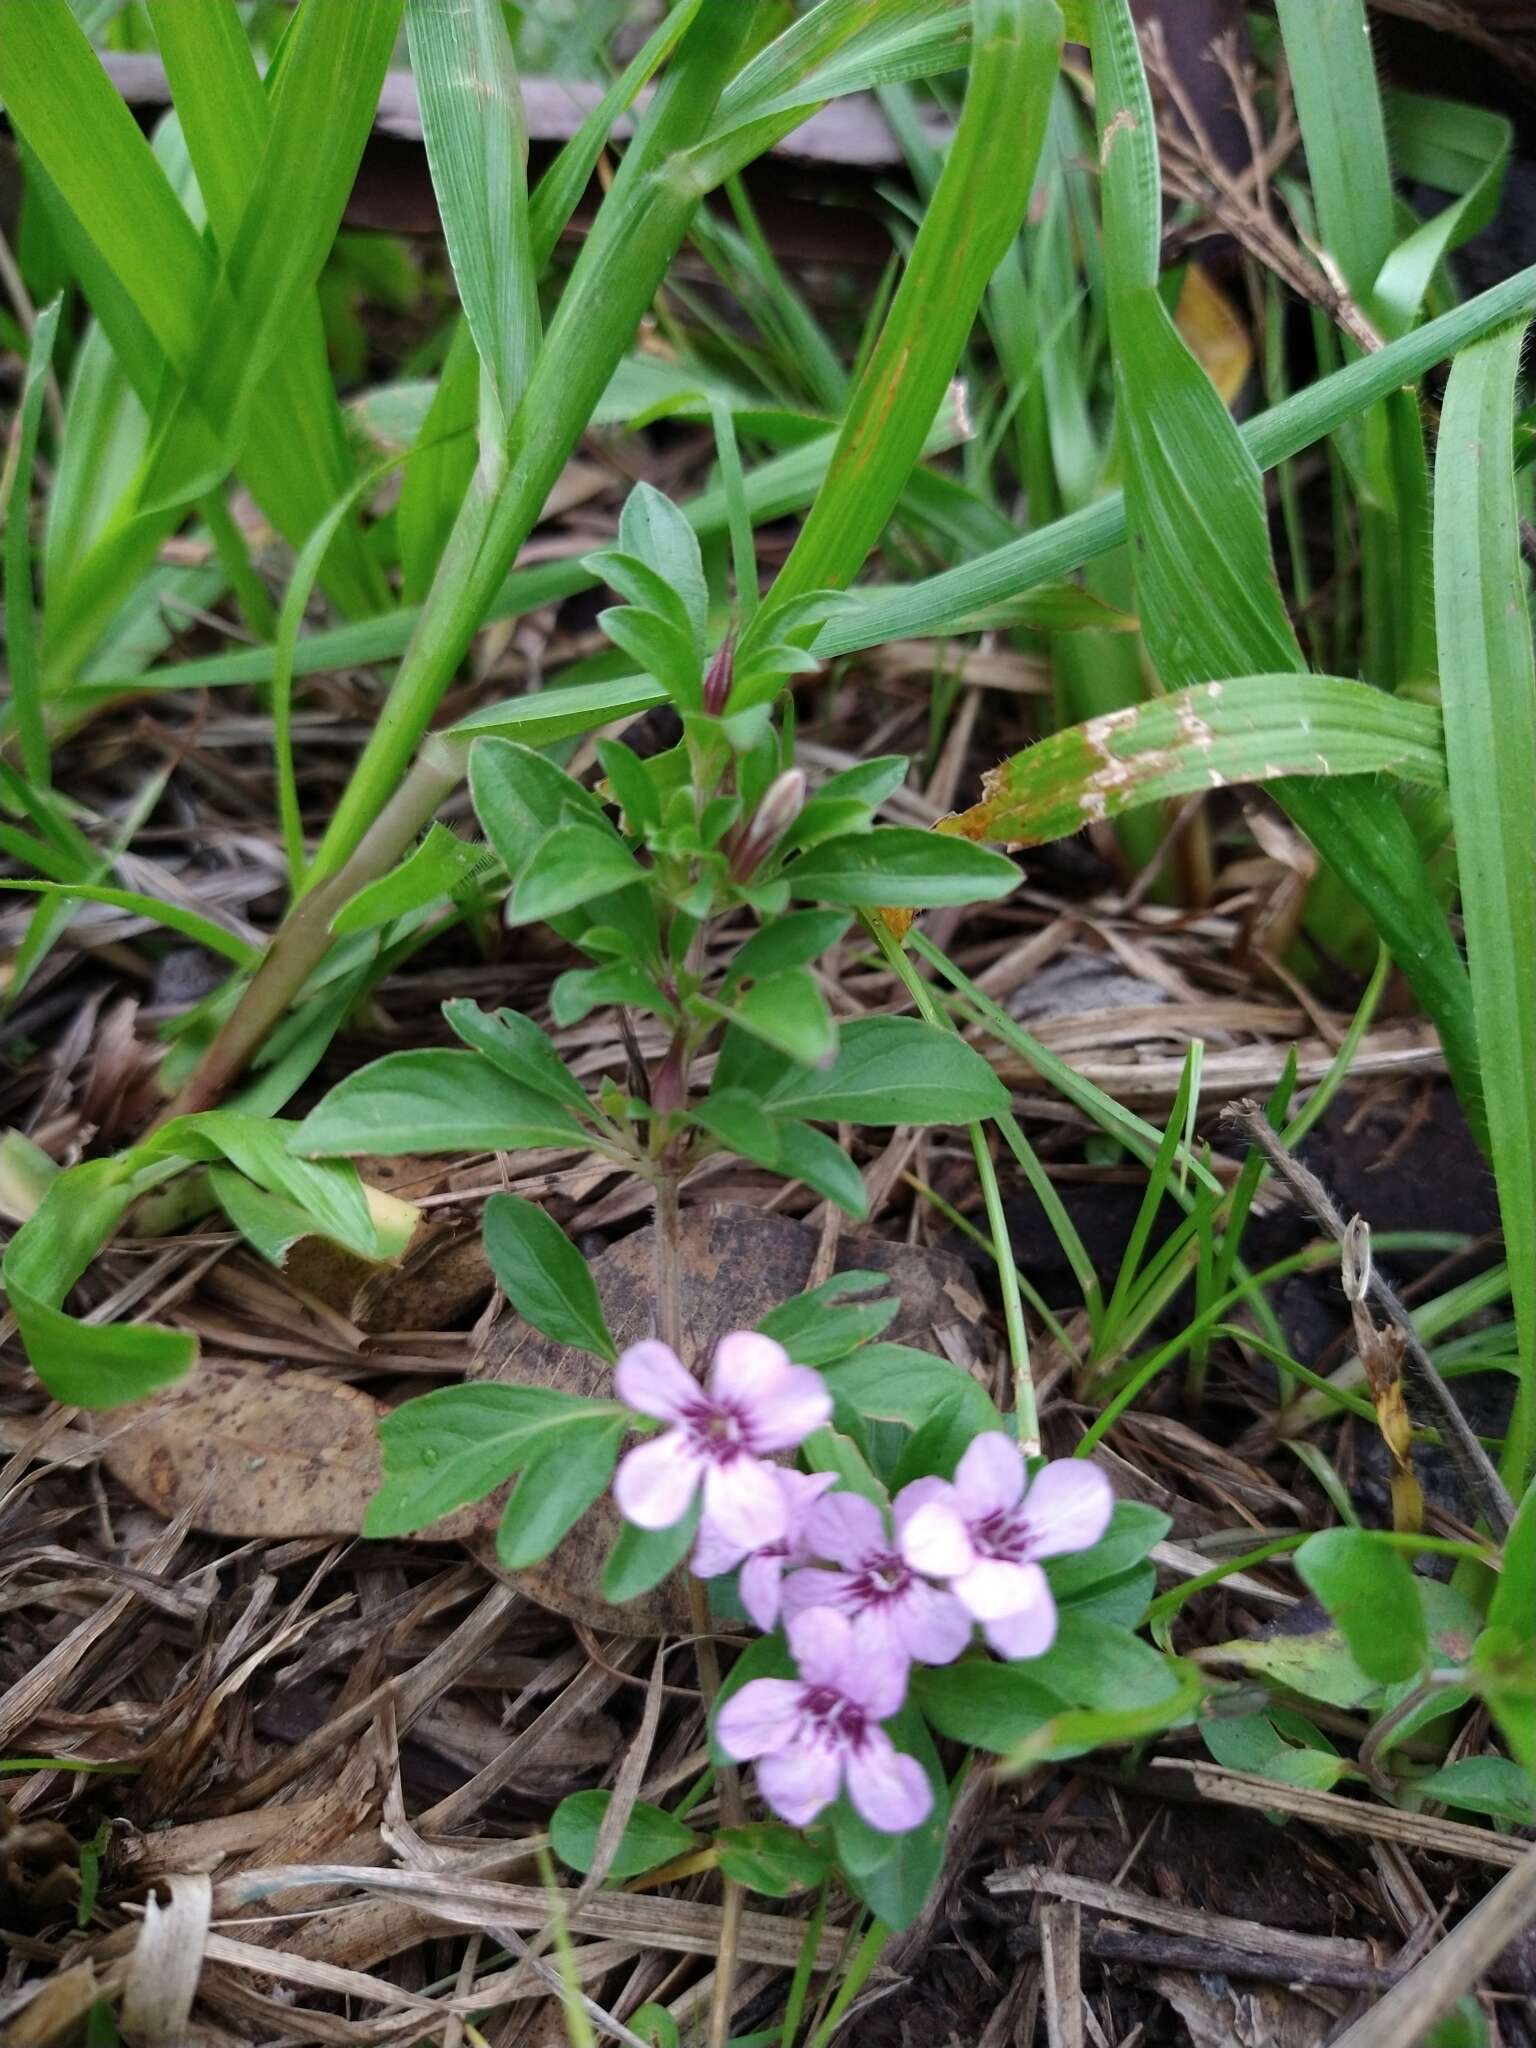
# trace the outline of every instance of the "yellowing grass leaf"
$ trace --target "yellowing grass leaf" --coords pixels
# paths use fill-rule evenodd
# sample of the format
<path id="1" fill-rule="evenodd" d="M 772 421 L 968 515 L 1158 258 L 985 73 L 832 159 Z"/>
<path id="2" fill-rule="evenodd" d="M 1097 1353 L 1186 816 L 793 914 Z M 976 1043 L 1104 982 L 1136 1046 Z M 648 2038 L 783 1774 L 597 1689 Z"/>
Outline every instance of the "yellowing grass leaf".
<path id="1" fill-rule="evenodd" d="M 1110 713 L 1058 732 L 1009 760 L 985 778 L 985 799 L 940 828 L 975 839 L 1035 844 L 1064 835 L 1132 808 L 1232 783 L 1269 782 L 1296 775 L 1343 776 L 1390 772 L 1421 783 L 1444 784 L 1445 766 L 1438 715 L 1432 708 L 1396 699 L 1351 680 L 1286 673 L 1215 681 Z"/>

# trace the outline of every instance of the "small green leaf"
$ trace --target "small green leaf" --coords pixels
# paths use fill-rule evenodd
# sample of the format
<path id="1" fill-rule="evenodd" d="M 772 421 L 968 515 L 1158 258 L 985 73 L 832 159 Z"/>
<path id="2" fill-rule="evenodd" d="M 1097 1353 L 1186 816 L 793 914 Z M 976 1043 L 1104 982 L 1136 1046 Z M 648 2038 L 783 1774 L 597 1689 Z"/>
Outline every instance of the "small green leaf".
<path id="1" fill-rule="evenodd" d="M 1073 1600 L 1135 1566 L 1166 1536 L 1172 1523 L 1164 1512 L 1137 1501 L 1118 1501 L 1104 1536 L 1091 1549 L 1047 1560 L 1044 1568 L 1058 1602 Z"/>
<path id="2" fill-rule="evenodd" d="M 947 1667 L 913 1669 L 910 1694 L 935 1728 L 942 1734 L 960 1742 L 1001 1754 L 1044 1726 L 1069 1704 L 1034 1669 L 977 1658 L 968 1658 Z"/>
<path id="3" fill-rule="evenodd" d="M 608 1874 L 611 1880 L 624 1880 L 661 1866 L 699 1846 L 699 1837 L 684 1823 L 660 1807 L 640 1799 L 632 1808 Z M 556 1854 L 571 1868 L 584 1872 L 592 1868 L 598 1837 L 612 1800 L 611 1792 L 594 1790 L 570 1794 L 559 1803 L 550 1819 L 550 1840 Z"/>
<path id="4" fill-rule="evenodd" d="M 609 1485 L 627 1427 L 627 1418 L 619 1414 L 585 1429 L 567 1432 L 528 1458 L 508 1499 L 496 1534 L 497 1561 L 509 1572 L 525 1569 L 545 1559 Z"/>
<path id="5" fill-rule="evenodd" d="M 1416 1797 L 1433 1800 L 1522 1826 L 1536 1825 L 1536 1785 L 1522 1768 L 1504 1757 L 1469 1755 L 1411 1782 Z"/>
<path id="6" fill-rule="evenodd" d="M 1170 1660 L 1133 1634 L 1068 1608 L 1059 1615 L 1055 1641 L 1031 1666 L 1041 1680 L 1071 1705 L 1098 1709 L 1154 1706 L 1179 1692 L 1180 1680 Z"/>
<path id="7" fill-rule="evenodd" d="M 869 1420 L 900 1422 L 910 1429 L 920 1429 L 941 1407 L 957 1406 L 971 1436 L 1003 1428 L 1002 1419 L 984 1387 L 961 1367 L 931 1353 L 896 1343 L 874 1343 L 827 1369 L 826 1383 L 835 1400 Z"/>
<path id="8" fill-rule="evenodd" d="M 773 1823 L 760 1823 L 721 1830 L 716 1839 L 721 1868 L 729 1879 L 767 1896 L 785 1897 L 821 1884 L 827 1876 L 831 1861 L 826 1846 L 807 1837 L 802 1831 Z"/>
<path id="9" fill-rule="evenodd" d="M 443 1017 L 458 1038 L 517 1084 L 559 1102 L 581 1115 L 591 1108 L 585 1092 L 570 1072 L 550 1039 L 530 1018 L 507 1008 L 489 1014 L 467 999 L 453 998 L 443 1003 Z"/>
<path id="10" fill-rule="evenodd" d="M 857 1221 L 868 1216 L 868 1197 L 858 1165 L 830 1136 L 803 1122 L 779 1123 L 779 1169 L 785 1176 L 797 1179 L 836 1204 Z"/>
<path id="11" fill-rule="evenodd" d="M 757 930 L 738 951 L 726 974 L 724 986 L 728 991 L 743 981 L 765 979 L 792 967 L 808 966 L 821 957 L 848 929 L 849 914 L 838 910 L 814 911 L 792 911 Z"/>
<path id="12" fill-rule="evenodd" d="M 671 1528 L 651 1531 L 624 1524 L 605 1562 L 600 1586 L 604 1599 L 618 1606 L 652 1589 L 676 1569 L 688 1552 L 699 1520 L 700 1504 L 697 1499 L 687 1515 Z"/>
<path id="13" fill-rule="evenodd" d="M 780 1342 L 798 1364 L 823 1368 L 879 1336 L 898 1314 L 900 1303 L 890 1291 L 890 1275 L 877 1271 L 847 1271 L 781 1304 L 759 1319 L 758 1330 Z"/>
<path id="14" fill-rule="evenodd" d="M 762 1111 L 754 1096 L 744 1090 L 716 1091 L 691 1107 L 691 1120 L 739 1156 L 770 1168 L 777 1167 L 780 1155 L 779 1128 Z"/>
<path id="15" fill-rule="evenodd" d="M 968 1123 L 1008 1109 L 1008 1091 L 984 1058 L 954 1033 L 914 1018 L 872 1017 L 841 1026 L 836 1057 L 826 1069 L 790 1069 L 772 1089 L 764 1104 L 771 1114 L 820 1121 L 847 1121 L 870 1125 Z"/>
<path id="16" fill-rule="evenodd" d="M 408 1534 L 427 1527 L 466 1504 L 481 1499 L 533 1459 L 579 1453 L 583 1441 L 628 1425 L 628 1412 L 614 1403 L 585 1400 L 549 1389 L 488 1382 L 441 1388 L 401 1405 L 379 1423 L 383 1480 L 367 1509 L 363 1533 L 374 1538 Z"/>
<path id="17" fill-rule="evenodd" d="M 434 822 L 427 835 L 404 862 L 351 897 L 331 922 L 331 931 L 338 937 L 375 928 L 447 896 L 470 880 L 477 868 L 496 865 L 485 847 L 464 842 L 442 825 Z"/>
<path id="18" fill-rule="evenodd" d="M 530 853 L 515 885 L 508 907 L 507 922 L 514 926 L 552 919 L 595 898 L 644 882 L 647 874 L 613 833 L 595 830 L 580 822 L 558 825 Z"/>
<path id="19" fill-rule="evenodd" d="M 647 483 L 640 483 L 630 493 L 620 515 L 619 538 L 622 549 L 644 562 L 678 595 L 692 627 L 698 651 L 702 652 L 707 622 L 708 596 L 698 539 L 687 519 L 663 494 Z"/>
<path id="20" fill-rule="evenodd" d="M 1344 1636 L 1356 1662 L 1367 1675 L 1384 1683 L 1415 1677 L 1425 1665 L 1429 1650 L 1423 1607 L 1413 1572 L 1399 1552 L 1377 1541 L 1369 1532 L 1343 1528 L 1324 1531 L 1308 1539 L 1295 1554 L 1296 1572 L 1328 1610 Z"/>
<path id="21" fill-rule="evenodd" d="M 837 1030 L 821 991 L 807 967 L 792 967 L 757 981 L 745 990 L 730 1009 L 711 1003 L 708 1008 L 806 1067 L 820 1065 L 832 1057 L 837 1047 Z"/>
<path id="22" fill-rule="evenodd" d="M 294 1135 L 294 1150 L 311 1157 L 446 1152 L 482 1148 L 512 1150 L 533 1146 L 585 1145 L 587 1136 L 574 1118 L 547 1097 L 516 1084 L 475 1052 L 449 1050 L 392 1053 L 343 1080 L 323 1098 Z"/>
<path id="23" fill-rule="evenodd" d="M 916 1757 L 928 1778 L 935 1802 L 930 1817 L 918 1827 L 894 1837 L 874 1830 L 861 1820 L 845 1796 L 830 1811 L 842 1870 L 852 1890 L 878 1919 L 894 1930 L 910 1925 L 925 1904 L 943 1867 L 950 1807 L 948 1785 L 935 1746 L 920 1714 L 910 1702 L 885 1726 L 896 1748 Z"/>
<path id="24" fill-rule="evenodd" d="M 965 904 L 1004 897 L 1020 884 L 1021 872 L 1009 857 L 954 835 L 895 825 L 828 840 L 796 859 L 785 871 L 793 896 L 857 908 L 888 906 L 920 907 Z"/>
<path id="25" fill-rule="evenodd" d="M 596 800 L 572 777 L 531 746 L 493 737 L 476 737 L 470 750 L 469 779 L 475 813 L 510 876 L 520 877 L 539 845 L 559 826 L 576 819 L 619 843 Z"/>
<path id="26" fill-rule="evenodd" d="M 508 1193 L 493 1195 L 484 1205 L 483 1234 L 486 1253 L 498 1282 L 515 1309 L 537 1330 L 559 1344 L 575 1347 L 614 1363 L 618 1356 L 588 1263 L 553 1218 L 532 1201 Z"/>
<path id="27" fill-rule="evenodd" d="M 183 1331 L 144 1324 L 89 1325 L 65 1313 L 61 1305 L 92 1259 L 106 1246 L 138 1190 L 117 1159 L 85 1162 L 56 1175 L 34 1214 L 13 1236 L 0 1262 L 0 1279 L 34 1371 L 56 1400 L 72 1406 L 108 1410 L 141 1399 L 182 1377 L 197 1359 L 197 1340 Z"/>

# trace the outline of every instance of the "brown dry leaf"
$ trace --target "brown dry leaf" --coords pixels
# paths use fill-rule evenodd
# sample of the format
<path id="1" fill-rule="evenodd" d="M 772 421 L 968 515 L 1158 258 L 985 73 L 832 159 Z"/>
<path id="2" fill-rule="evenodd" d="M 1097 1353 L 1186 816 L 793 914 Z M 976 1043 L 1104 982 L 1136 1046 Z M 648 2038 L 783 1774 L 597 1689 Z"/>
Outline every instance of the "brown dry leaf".
<path id="1" fill-rule="evenodd" d="M 112 1438 L 102 1457 L 107 1468 L 137 1499 L 166 1517 L 189 1511 L 194 1526 L 205 1533 L 234 1537 L 292 1538 L 360 1533 L 365 1506 L 379 1483 L 378 1420 L 385 1411 L 371 1396 L 342 1382 L 249 1361 L 211 1358 L 183 1383 L 133 1409 L 131 1425 Z M 470 1510 L 438 1530 L 445 1537 L 468 1533 L 475 1521 Z"/>
<path id="2" fill-rule="evenodd" d="M 1187 265 L 1175 313 L 1176 328 L 1216 387 L 1225 403 L 1230 406 L 1243 388 L 1252 365 L 1252 346 L 1245 326 L 1234 305 L 1199 264 Z"/>
<path id="3" fill-rule="evenodd" d="M 421 1224 L 403 1258 L 393 1266 L 373 1263 L 324 1238 L 301 1238 L 290 1251 L 283 1270 L 288 1281 L 344 1316 L 355 1328 L 369 1334 L 443 1330 L 457 1325 L 490 1294 L 493 1278 L 478 1231 L 466 1236 L 445 1225 Z"/>

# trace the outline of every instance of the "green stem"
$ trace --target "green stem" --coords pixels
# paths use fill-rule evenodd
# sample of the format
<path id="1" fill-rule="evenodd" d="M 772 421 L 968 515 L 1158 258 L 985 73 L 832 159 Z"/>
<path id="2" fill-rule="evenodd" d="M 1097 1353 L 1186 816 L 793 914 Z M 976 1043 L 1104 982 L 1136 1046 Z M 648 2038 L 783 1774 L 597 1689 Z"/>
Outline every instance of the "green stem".
<path id="1" fill-rule="evenodd" d="M 157 1122 L 207 1109 L 219 1101 L 299 993 L 310 972 L 329 947 L 332 918 L 359 889 L 388 872 L 463 776 L 463 760 L 456 750 L 434 745 L 427 747 L 345 865 L 324 883 L 300 899 L 288 916 L 245 993 L 185 1085 Z"/>
<path id="2" fill-rule="evenodd" d="M 1038 1455 L 1041 1448 L 1038 1414 L 1018 1273 L 1012 1254 L 1000 1187 L 982 1123 L 968 1125 L 985 1203 L 1002 1297 L 1014 1380 L 1016 1427 L 1019 1442 L 1026 1458 Z M 879 914 L 867 915 L 863 921 L 925 1020 L 936 1028 L 958 1030 L 950 1015 L 938 1004 Z"/>

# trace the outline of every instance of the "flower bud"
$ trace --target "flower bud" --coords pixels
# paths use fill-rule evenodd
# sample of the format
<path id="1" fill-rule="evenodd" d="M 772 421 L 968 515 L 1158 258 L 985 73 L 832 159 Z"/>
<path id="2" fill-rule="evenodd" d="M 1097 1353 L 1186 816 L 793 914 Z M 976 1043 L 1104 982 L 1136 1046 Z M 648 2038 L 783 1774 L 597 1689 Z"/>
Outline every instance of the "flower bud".
<path id="1" fill-rule="evenodd" d="M 729 632 L 711 660 L 704 678 L 702 708 L 706 714 L 717 717 L 723 715 L 732 689 L 734 673 L 734 650 L 735 636 L 734 631 Z"/>
<path id="2" fill-rule="evenodd" d="M 756 812 L 741 835 L 731 859 L 730 870 L 732 879 L 738 882 L 746 881 L 778 843 L 800 813 L 806 799 L 806 779 L 803 771 L 795 767 L 778 776 L 764 794 Z"/>

